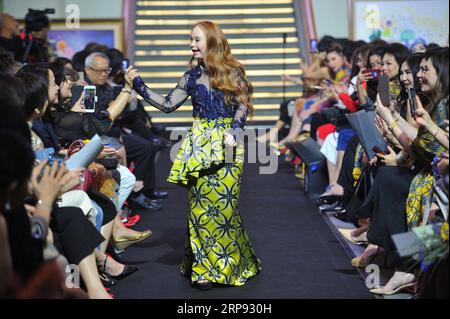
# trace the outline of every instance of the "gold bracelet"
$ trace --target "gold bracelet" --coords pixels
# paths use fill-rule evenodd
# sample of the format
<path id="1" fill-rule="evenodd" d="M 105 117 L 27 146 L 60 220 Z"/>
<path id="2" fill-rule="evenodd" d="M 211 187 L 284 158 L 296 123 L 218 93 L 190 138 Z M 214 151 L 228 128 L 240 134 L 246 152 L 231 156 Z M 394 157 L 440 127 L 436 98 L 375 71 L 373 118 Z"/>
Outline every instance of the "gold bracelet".
<path id="1" fill-rule="evenodd" d="M 392 132 L 397 126 L 398 128 L 398 125 L 396 121 L 394 120 L 395 121 L 391 122 L 390 126 L 389 124 L 389 128 Z"/>
<path id="2" fill-rule="evenodd" d="M 133 92 L 130 90 L 128 90 L 124 88 L 120 91 L 130 94 Z"/>

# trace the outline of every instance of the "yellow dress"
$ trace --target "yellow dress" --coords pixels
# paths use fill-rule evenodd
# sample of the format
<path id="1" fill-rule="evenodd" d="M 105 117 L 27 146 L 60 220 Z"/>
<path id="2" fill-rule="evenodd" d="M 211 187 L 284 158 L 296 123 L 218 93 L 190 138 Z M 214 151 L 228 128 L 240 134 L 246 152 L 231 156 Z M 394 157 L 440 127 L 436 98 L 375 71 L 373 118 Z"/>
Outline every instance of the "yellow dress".
<path id="1" fill-rule="evenodd" d="M 241 286 L 261 270 L 261 262 L 256 256 L 255 250 L 244 227 L 238 208 L 239 197 L 244 158 L 244 147 L 241 142 L 234 148 L 227 148 L 224 143 L 225 132 L 232 132 L 242 128 L 248 113 L 245 105 L 237 105 L 233 108 L 225 107 L 223 94 L 221 91 L 209 88 L 207 72 L 201 67 L 197 67 L 185 73 L 174 90 L 164 97 L 151 91 L 138 77 L 134 81 L 134 88 L 146 101 L 164 112 L 171 112 L 183 104 L 190 95 L 192 99 L 194 120 L 193 125 L 181 145 L 167 180 L 187 188 L 189 204 L 188 223 L 184 258 L 180 267 L 181 275 L 190 276 L 192 283 L 203 278 L 218 284 Z"/>

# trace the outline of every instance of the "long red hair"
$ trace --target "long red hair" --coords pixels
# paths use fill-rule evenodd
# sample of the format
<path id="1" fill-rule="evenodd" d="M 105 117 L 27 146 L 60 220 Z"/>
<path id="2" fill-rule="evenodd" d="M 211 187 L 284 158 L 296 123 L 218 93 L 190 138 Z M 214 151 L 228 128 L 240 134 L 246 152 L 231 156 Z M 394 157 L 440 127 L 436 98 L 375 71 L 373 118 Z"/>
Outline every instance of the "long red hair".
<path id="1" fill-rule="evenodd" d="M 206 37 L 207 48 L 203 60 L 204 65 L 207 69 L 210 75 L 211 81 L 211 86 L 220 90 L 224 93 L 225 103 L 229 106 L 233 101 L 237 101 L 241 104 L 245 104 L 252 115 L 254 111 L 252 103 L 253 87 L 247 77 L 243 66 L 231 53 L 230 46 L 221 29 L 218 25 L 210 21 L 200 21 L 193 26 L 192 29 L 198 26 L 202 29 Z"/>

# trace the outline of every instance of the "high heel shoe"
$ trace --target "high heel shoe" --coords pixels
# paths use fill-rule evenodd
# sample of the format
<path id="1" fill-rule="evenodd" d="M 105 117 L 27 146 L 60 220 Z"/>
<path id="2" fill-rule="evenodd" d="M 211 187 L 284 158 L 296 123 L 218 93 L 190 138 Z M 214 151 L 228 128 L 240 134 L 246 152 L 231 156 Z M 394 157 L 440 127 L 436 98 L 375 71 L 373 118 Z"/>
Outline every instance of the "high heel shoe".
<path id="1" fill-rule="evenodd" d="M 121 280 L 129 276 L 138 270 L 139 270 L 139 267 L 135 266 L 128 265 L 124 265 L 124 268 L 120 274 L 116 275 L 112 275 L 107 273 L 106 270 L 106 266 L 109 255 L 108 257 L 107 254 L 103 264 L 103 268 L 100 272 L 102 275 L 108 277 L 113 280 Z"/>
<path id="2" fill-rule="evenodd" d="M 412 283 L 404 284 L 391 291 L 387 291 L 383 289 L 385 288 L 378 288 L 372 289 L 368 292 L 375 294 L 382 295 L 388 295 L 388 296 L 396 294 L 403 290 L 407 288 L 412 287 L 416 285 L 416 282 L 410 282 Z"/>
<path id="3" fill-rule="evenodd" d="M 326 204 L 328 204 L 329 205 L 339 201 L 343 198 L 342 197 L 341 195 L 321 195 L 317 198 L 316 203 L 319 206 Z"/>
<path id="4" fill-rule="evenodd" d="M 99 277 L 104 287 L 107 288 L 113 287 L 116 283 L 115 282 L 109 275 L 101 271 L 99 271 Z"/>
<path id="5" fill-rule="evenodd" d="M 368 257 L 368 260 L 365 260 L 363 256 L 363 255 L 353 258 L 351 262 L 352 266 L 356 268 L 364 268 L 372 263 L 375 258 L 380 254 L 380 250 L 377 248 L 376 252 L 372 255 Z"/>
<path id="6" fill-rule="evenodd" d="M 371 293 L 381 295 L 393 295 L 407 288 L 412 287 L 416 287 L 417 283 L 414 274 L 406 274 L 407 277 L 404 278 L 403 282 L 398 283 L 397 281 L 398 286 L 391 290 L 386 290 L 386 286 L 377 288 L 370 290 Z M 396 275 L 394 274 L 393 278 L 390 279 L 393 280 Z M 416 292 L 415 288 L 414 290 L 414 294 Z"/>
<path id="7" fill-rule="evenodd" d="M 145 230 L 147 231 L 140 232 L 135 235 L 123 236 L 115 236 L 113 235 L 111 239 L 112 244 L 116 246 L 118 250 L 124 250 L 131 245 L 139 242 L 147 238 L 152 234 L 152 230 Z"/>

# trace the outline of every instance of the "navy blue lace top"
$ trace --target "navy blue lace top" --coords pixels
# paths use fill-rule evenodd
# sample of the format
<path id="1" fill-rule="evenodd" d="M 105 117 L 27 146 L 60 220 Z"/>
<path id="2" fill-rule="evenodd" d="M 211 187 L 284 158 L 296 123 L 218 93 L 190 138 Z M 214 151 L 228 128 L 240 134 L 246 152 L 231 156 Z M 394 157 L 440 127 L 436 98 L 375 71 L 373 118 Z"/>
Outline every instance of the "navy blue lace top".
<path id="1" fill-rule="evenodd" d="M 249 111 L 247 105 L 235 101 L 231 107 L 226 105 L 223 92 L 210 86 L 210 81 L 207 70 L 200 66 L 198 66 L 188 71 L 187 71 L 179 81 L 176 87 L 165 97 L 151 90 L 138 75 L 134 80 L 133 85 L 134 90 L 144 98 L 149 104 L 166 113 L 171 113 L 185 103 L 189 96 L 191 96 L 193 108 L 193 116 L 198 118 L 217 119 L 221 117 L 226 118 L 233 118 L 231 129 L 244 128 Z M 242 83 L 236 83 L 236 85 L 242 85 Z"/>

